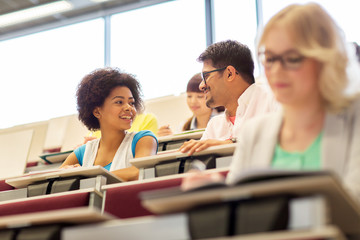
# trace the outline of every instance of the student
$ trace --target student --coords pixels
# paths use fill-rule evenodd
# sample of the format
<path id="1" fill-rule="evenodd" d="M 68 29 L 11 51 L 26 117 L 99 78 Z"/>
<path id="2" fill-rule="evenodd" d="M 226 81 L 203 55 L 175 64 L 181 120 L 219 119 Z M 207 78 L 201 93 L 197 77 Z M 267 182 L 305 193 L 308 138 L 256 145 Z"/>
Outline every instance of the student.
<path id="1" fill-rule="evenodd" d="M 333 171 L 341 178 L 345 186 L 359 201 L 360 193 L 360 101 L 358 97 L 346 95 L 344 91 L 348 83 L 348 78 L 346 71 L 348 61 L 344 41 L 338 27 L 333 20 L 318 4 L 312 3 L 303 5 L 290 5 L 275 15 L 266 25 L 259 42 L 259 58 L 265 69 L 265 73 L 271 88 L 276 98 L 282 105 L 282 111 L 255 120 L 246 124 L 240 138 L 227 179 L 227 183 L 235 183 L 244 169 L 268 167 L 297 170 L 317 170 L 324 169 Z"/>
<path id="2" fill-rule="evenodd" d="M 186 152 L 190 155 L 195 152 L 201 151 L 211 146 L 226 144 L 235 142 L 237 137 L 242 130 L 244 122 L 253 117 L 276 110 L 278 106 L 271 92 L 259 84 L 256 84 L 253 74 L 254 66 L 250 49 L 246 46 L 236 41 L 228 40 L 210 45 L 199 57 L 198 61 L 203 62 L 202 82 L 199 87 L 205 93 L 207 107 L 214 108 L 220 106 L 225 106 L 225 114 L 221 114 L 211 119 L 206 128 L 201 140 L 191 140 L 184 143 L 180 150 L 182 152 Z"/>
<path id="3" fill-rule="evenodd" d="M 154 114 L 148 113 L 137 113 L 132 123 L 132 124 L 131 128 L 126 131 L 129 132 L 138 132 L 144 130 L 148 130 L 152 132 L 156 135 L 157 135 L 158 129 L 158 123 L 157 119 Z M 101 132 L 102 131 L 99 130 L 95 131 L 91 131 L 89 132 L 89 136 L 84 137 L 84 141 L 83 144 L 84 144 L 88 141 L 101 137 Z"/>
<path id="4" fill-rule="evenodd" d="M 333 171 L 341 178 L 345 186 L 360 201 L 360 100 L 358 96 L 350 96 L 345 94 L 348 78 L 346 71 L 348 60 L 344 41 L 338 27 L 330 16 L 316 3 L 301 5 L 290 5 L 271 18 L 265 27 L 259 42 L 259 58 L 265 69 L 265 73 L 270 86 L 276 98 L 282 105 L 281 111 L 257 118 L 246 123 L 239 139 L 230 170 L 226 180 L 228 184 L 236 183 L 244 170 L 269 167 L 296 170 L 319 170 L 324 169 Z M 220 181 L 222 177 L 218 174 L 207 175 L 196 173 L 188 177 L 183 181 L 182 188 L 187 189 L 203 184 L 209 181 Z"/>
<path id="5" fill-rule="evenodd" d="M 79 113 L 79 119 L 87 126 L 89 130 L 95 130 L 100 129 L 101 133 L 101 138 L 90 141 L 78 148 L 72 153 L 68 157 L 60 168 L 70 168 L 74 167 L 100 165 L 126 181 L 134 180 L 138 179 L 139 170 L 130 164 L 129 160 L 133 158 L 147 156 L 156 154 L 157 148 L 157 140 L 155 136 L 151 131 L 127 132 L 126 130 L 130 128 L 136 113 L 142 109 L 142 100 L 140 97 L 140 85 L 135 78 L 114 68 L 98 69 L 85 76 L 78 86 L 77 95 L 77 106 Z"/>
<path id="6" fill-rule="evenodd" d="M 181 127 L 181 131 L 186 131 L 206 128 L 209 120 L 214 116 L 218 115 L 222 109 L 212 109 L 206 106 L 205 94 L 199 89 L 199 85 L 202 81 L 201 74 L 197 72 L 188 82 L 186 91 L 187 99 L 187 104 L 189 108 L 192 112 L 193 116 L 188 119 Z M 163 126 L 159 129 L 158 136 L 164 136 L 173 134 L 173 132 L 169 126 Z"/>

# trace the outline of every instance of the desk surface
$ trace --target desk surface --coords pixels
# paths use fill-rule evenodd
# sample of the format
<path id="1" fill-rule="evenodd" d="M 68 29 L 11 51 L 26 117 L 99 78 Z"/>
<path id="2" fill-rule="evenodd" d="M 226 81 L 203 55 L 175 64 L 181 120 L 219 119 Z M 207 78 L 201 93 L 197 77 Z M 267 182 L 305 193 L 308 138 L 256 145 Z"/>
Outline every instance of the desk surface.
<path id="1" fill-rule="evenodd" d="M 316 194 L 321 194 L 326 196 L 331 208 L 331 217 L 342 230 L 347 233 L 360 233 L 360 205 L 352 199 L 335 177 L 330 175 L 324 175 L 320 176 L 314 176 L 295 178 L 280 179 L 263 182 L 249 183 L 237 186 L 212 189 L 199 191 L 187 192 L 180 194 L 168 195 L 170 196 L 163 195 L 157 198 L 150 195 L 142 201 L 143 206 L 154 213 L 160 214 L 176 212 L 183 212 L 196 206 L 205 204 L 246 198 L 268 196 L 278 194 L 291 194 L 299 196 L 304 196 Z"/>
<path id="2" fill-rule="evenodd" d="M 103 197 L 103 193 L 101 192 L 100 192 L 94 188 L 84 188 L 86 189 L 81 189 L 69 191 L 62 192 L 49 194 L 34 196 L 30 197 L 18 198 L 8 200 L 0 201 L 0 206 L 5 204 L 14 203 L 20 203 L 18 202 L 25 203 L 31 201 L 42 199 L 46 199 L 60 197 L 70 195 L 74 195 L 84 193 L 96 193 L 98 196 Z"/>
<path id="3" fill-rule="evenodd" d="M 137 158 L 130 160 L 130 163 L 138 168 L 147 168 L 152 167 L 156 164 L 164 161 L 169 160 L 180 158 L 188 157 L 187 153 L 183 153 L 179 152 L 176 150 L 171 150 L 167 151 L 164 151 L 152 156 Z M 215 154 L 221 156 L 227 156 L 232 155 L 235 149 L 236 145 L 237 144 L 224 144 L 226 145 L 221 145 L 210 147 L 200 152 L 194 153 L 193 156 L 198 156 L 210 154 Z"/>
<path id="4" fill-rule="evenodd" d="M 205 129 L 201 129 L 197 130 L 194 130 L 186 131 L 168 136 L 158 137 L 158 141 L 159 143 L 163 142 L 167 142 L 180 140 L 187 139 L 200 139 L 203 134 Z"/>
<path id="5" fill-rule="evenodd" d="M 61 178 L 76 176 L 93 177 L 101 175 L 107 177 L 107 184 L 118 183 L 124 181 L 118 177 L 100 166 L 94 166 L 92 167 L 81 167 L 70 169 L 62 169 L 48 170 L 36 172 L 31 172 L 22 176 L 11 178 L 6 180 L 6 183 L 16 188 L 22 188 L 26 187 L 30 184 L 43 180 L 54 178 L 63 177 Z"/>
<path id="6" fill-rule="evenodd" d="M 164 176 L 153 178 L 125 182 L 121 183 L 106 185 L 102 186 L 102 190 L 110 189 L 114 188 L 131 186 L 132 185 L 139 185 L 149 183 L 153 183 L 165 181 L 175 179 L 181 179 L 191 174 L 192 173 L 183 173 L 181 174 L 176 174 Z M 203 172 L 210 174 L 213 173 L 227 173 L 229 170 L 228 166 L 223 168 L 208 169 Z"/>
<path id="7" fill-rule="evenodd" d="M 330 225 L 330 226 L 307 230 L 287 231 L 278 231 L 261 233 L 242 235 L 229 237 L 213 238 L 210 239 L 212 240 L 300 240 L 298 239 L 304 240 L 325 240 L 329 239 L 338 240 L 347 240 L 343 234 L 339 229 L 335 227 Z M 208 239 L 202 239 L 205 240 L 210 240 Z"/>
<path id="8" fill-rule="evenodd" d="M 115 217 L 109 214 L 105 213 L 102 214 L 99 210 L 95 208 L 83 207 L 78 208 L 64 209 L 33 213 L 27 214 L 19 214 L 10 216 L 0 217 L 0 228 L 13 227 L 19 227 L 24 226 L 45 224 L 58 223 L 70 223 L 74 224 L 85 223 L 92 223 L 99 222 L 107 220 L 115 219 Z"/>

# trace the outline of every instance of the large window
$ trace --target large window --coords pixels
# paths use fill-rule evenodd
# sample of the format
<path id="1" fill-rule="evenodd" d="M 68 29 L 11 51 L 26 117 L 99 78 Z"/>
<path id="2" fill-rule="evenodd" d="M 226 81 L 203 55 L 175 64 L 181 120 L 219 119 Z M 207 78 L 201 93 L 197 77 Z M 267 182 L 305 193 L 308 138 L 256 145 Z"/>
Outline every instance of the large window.
<path id="1" fill-rule="evenodd" d="M 0 64 L 1 68 L 0 75 L 0 87 L 1 91 L 0 98 L 2 115 L 1 115 L 0 128 L 9 127 L 15 125 L 38 121 L 47 120 L 51 118 L 76 113 L 76 103 L 75 94 L 77 85 L 84 75 L 95 68 L 102 67 L 104 62 L 103 19 L 99 19 L 56 29 L 6 41 L 0 42 L 0 53 L 1 51 Z"/>
<path id="2" fill-rule="evenodd" d="M 22 37 L 0 42 L 0 81 L 2 118 L 0 122 L 0 128 L 37 121 L 47 120 L 56 117 L 76 113 L 76 87 L 83 76 L 96 68 L 104 66 L 104 19 L 93 20 Z M 116 14 L 110 17 L 111 28 L 110 35 L 110 60 L 111 66 L 117 67 L 136 76 L 141 83 L 145 99 L 149 99 L 184 92 L 188 81 L 194 74 L 201 71 L 202 65 L 195 60 L 206 47 L 205 18 L 205 0 L 176 0 Z M 234 39 L 249 46 L 254 55 L 257 29 L 255 0 L 214 0 L 214 42 L 230 39 Z M 356 24 L 360 19 L 358 12 L 360 1 L 354 0 L 331 1 L 327 0 L 312 0 L 319 3 L 329 12 L 344 31 L 348 41 L 360 42 L 360 31 L 357 31 Z M 305 3 L 309 0 L 262 0 L 262 7 L 264 24 L 279 10 L 292 3 Z M 255 76 L 259 75 L 258 67 L 256 63 Z"/>
<path id="3" fill-rule="evenodd" d="M 251 50 L 253 54 L 254 60 L 256 60 L 255 55 L 255 45 L 257 28 L 256 17 L 256 6 L 254 0 L 214 0 L 215 39 L 215 42 L 231 39 L 236 40 L 242 43 L 247 45 Z M 255 63 L 255 76 L 259 75 L 258 74 L 258 69 Z"/>
<path id="4" fill-rule="evenodd" d="M 188 80 L 196 73 L 201 71 L 201 64 L 195 60 L 206 47 L 205 23 L 204 8 L 204 0 L 182 0 L 180 1 L 173 1 L 115 15 L 111 19 L 112 24 L 111 31 L 111 65 L 119 68 L 129 73 L 136 75 L 142 86 L 145 99 L 153 98 L 173 94 L 177 94 L 181 92 L 185 92 Z"/>
<path id="5" fill-rule="evenodd" d="M 350 0 L 335 1 L 323 0 L 315 0 L 311 1 L 319 4 L 330 14 L 345 33 L 347 41 L 351 41 L 360 42 L 360 31 L 358 31 L 356 26 L 360 19 L 359 11 L 360 7 L 360 1 Z M 286 6 L 293 3 L 298 3 L 303 4 L 309 2 L 308 0 L 273 0 L 269 1 L 263 1 L 263 6 L 264 24 L 275 14 L 280 10 Z"/>

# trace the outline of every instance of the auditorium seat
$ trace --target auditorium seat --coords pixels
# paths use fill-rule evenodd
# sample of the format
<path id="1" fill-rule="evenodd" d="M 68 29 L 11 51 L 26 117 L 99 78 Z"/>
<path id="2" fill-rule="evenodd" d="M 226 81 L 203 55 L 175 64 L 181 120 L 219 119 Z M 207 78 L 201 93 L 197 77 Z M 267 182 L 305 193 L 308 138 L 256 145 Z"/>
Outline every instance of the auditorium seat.
<path id="1" fill-rule="evenodd" d="M 39 154 L 40 155 L 42 154 L 45 140 L 46 133 L 48 128 L 48 121 L 39 121 L 41 122 L 36 122 L 25 124 L 3 129 L 0 130 L 0 134 L 5 133 L 9 133 L 19 131 L 32 130 L 33 134 L 29 152 L 27 159 L 27 162 L 31 164 L 36 163 L 40 160 Z"/>
<path id="2" fill-rule="evenodd" d="M 141 205 L 141 200 L 139 196 L 140 192 L 180 186 L 184 174 L 181 175 L 175 175 L 168 177 L 162 177 L 155 179 L 151 179 L 126 183 L 107 185 L 102 188 L 105 190 L 105 203 L 104 208 L 105 212 L 109 213 L 119 218 L 129 218 L 152 215 L 154 214 L 150 212 Z M 220 172 L 222 175 L 226 176 L 228 170 L 209 170 L 209 172 L 216 171 Z"/>
<path id="3" fill-rule="evenodd" d="M 105 205 L 105 212 L 109 213 L 119 218 L 128 218 L 142 216 L 152 215 L 152 213 L 145 209 L 142 205 L 139 196 L 139 192 L 146 191 L 171 187 L 179 186 L 181 183 L 181 178 L 177 178 L 175 179 L 169 179 L 162 181 L 145 182 L 141 182 L 134 184 L 129 185 L 121 184 L 116 184 L 116 187 L 109 185 L 106 190 Z"/>
<path id="4" fill-rule="evenodd" d="M 0 202 L 0 217 L 10 216 L 12 215 L 30 213 L 47 211 L 51 210 L 66 209 L 71 208 L 88 206 L 91 192 L 77 191 L 79 192 L 69 192 L 66 194 L 51 195 L 36 197 L 28 198 L 14 201 Z"/>
<path id="5" fill-rule="evenodd" d="M 177 130 L 181 124 L 183 124 L 186 120 L 192 116 L 192 113 L 188 107 L 186 101 L 186 93 L 183 93 L 177 96 L 173 95 L 156 98 L 145 101 L 145 106 L 146 112 L 154 114 L 157 117 L 159 126 L 167 125 L 169 124 L 173 130 Z"/>
<path id="6" fill-rule="evenodd" d="M 10 185 L 5 182 L 7 180 L 0 180 L 0 192 L 3 191 L 13 190 L 14 188 Z"/>
<path id="7" fill-rule="evenodd" d="M 87 129 L 78 119 L 77 113 L 72 115 L 64 116 L 63 117 L 55 118 L 49 120 L 49 125 L 46 136 L 44 146 L 43 145 L 44 151 L 48 151 L 52 152 L 55 149 L 62 152 L 74 149 L 77 145 L 82 143 L 84 141 L 84 137 L 89 133 Z"/>

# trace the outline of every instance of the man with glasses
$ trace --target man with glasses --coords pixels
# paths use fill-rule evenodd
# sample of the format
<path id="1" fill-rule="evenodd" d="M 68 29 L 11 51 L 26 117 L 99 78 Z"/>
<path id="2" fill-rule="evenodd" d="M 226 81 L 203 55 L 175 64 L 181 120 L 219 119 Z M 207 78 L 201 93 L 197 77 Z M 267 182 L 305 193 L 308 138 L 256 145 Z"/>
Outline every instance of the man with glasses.
<path id="1" fill-rule="evenodd" d="M 186 142 L 180 147 L 180 151 L 186 152 L 190 155 L 196 152 L 201 151 L 211 146 L 226 144 L 235 142 L 238 135 L 242 128 L 244 122 L 253 117 L 276 110 L 278 106 L 271 92 L 259 84 L 255 84 L 255 80 L 253 75 L 254 67 L 250 49 L 246 46 L 236 41 L 230 40 L 214 43 L 210 46 L 199 56 L 198 61 L 203 63 L 203 67 L 202 76 L 203 80 L 198 87 L 206 94 L 206 103 L 208 107 L 212 108 L 224 106 L 226 110 L 225 113 L 214 117 L 210 120 L 202 137 L 200 140 L 191 140 Z"/>

